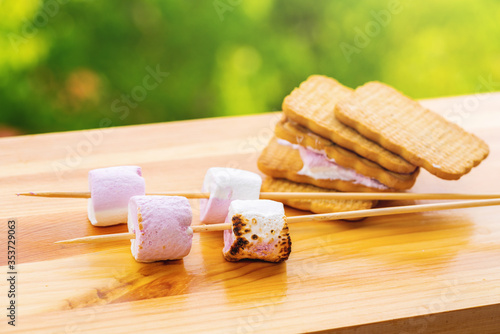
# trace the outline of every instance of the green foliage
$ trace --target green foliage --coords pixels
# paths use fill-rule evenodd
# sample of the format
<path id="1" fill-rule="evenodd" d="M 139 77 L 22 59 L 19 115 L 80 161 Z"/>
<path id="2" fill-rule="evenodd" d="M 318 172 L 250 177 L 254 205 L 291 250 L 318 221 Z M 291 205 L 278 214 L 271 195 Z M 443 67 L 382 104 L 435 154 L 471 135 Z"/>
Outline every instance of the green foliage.
<path id="1" fill-rule="evenodd" d="M 110 119 L 112 126 L 217 116 L 257 113 L 280 109 L 283 97 L 308 76 L 317 73 L 331 76 L 352 88 L 370 80 L 382 80 L 416 98 L 466 94 L 500 88 L 482 85 L 483 80 L 497 82 L 500 77 L 500 45 L 496 39 L 500 34 L 500 3 L 496 1 L 443 0 L 434 2 L 362 0 L 358 1 L 242 0 L 186 1 L 140 0 L 46 0 L 0 0 L 0 123 L 18 128 L 27 133 L 69 130 L 100 127 L 103 119 Z M 150 79 L 145 79 L 156 66 L 168 74 L 154 89 Z"/>

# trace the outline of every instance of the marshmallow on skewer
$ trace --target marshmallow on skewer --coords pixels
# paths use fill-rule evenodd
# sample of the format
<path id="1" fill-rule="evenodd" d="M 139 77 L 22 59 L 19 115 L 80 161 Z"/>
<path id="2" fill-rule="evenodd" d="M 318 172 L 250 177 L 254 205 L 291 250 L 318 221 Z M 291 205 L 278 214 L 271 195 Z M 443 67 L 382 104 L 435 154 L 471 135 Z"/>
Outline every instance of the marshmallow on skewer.
<path id="1" fill-rule="evenodd" d="M 238 199 L 241 200 L 255 200 L 259 199 L 262 182 L 262 178 L 257 174 L 248 171 L 230 168 L 213 167 L 207 170 L 203 185 L 202 191 L 211 193 L 209 199 L 200 199 L 200 222 L 204 224 L 223 223 L 226 218 L 231 201 Z"/>
<path id="2" fill-rule="evenodd" d="M 190 226 L 192 221 L 192 212 L 189 202 L 185 197 L 173 196 L 135 196 L 130 199 L 129 208 L 128 224 L 129 232 L 135 233 L 135 239 L 131 239 L 131 246 L 132 254 L 137 262 L 149 262 L 180 259 L 188 255 L 192 245 L 193 231 Z"/>
<path id="3" fill-rule="evenodd" d="M 137 166 L 119 166 L 115 167 L 96 169 L 89 171 L 89 185 L 91 197 L 88 201 L 88 217 L 93 226 L 107 226 L 119 224 L 127 222 L 128 208 L 128 204 L 129 200 L 132 196 L 145 194 L 145 182 L 142 176 L 141 168 Z"/>
<path id="4" fill-rule="evenodd" d="M 226 219 L 226 223 L 232 223 L 232 230 L 224 230 L 224 243 L 223 254 L 226 260 L 231 261 L 238 261 L 242 259 L 257 259 L 272 262 L 281 262 L 287 260 L 291 251 L 291 241 L 283 205 L 282 203 L 269 200 L 236 200 L 230 203 L 229 212 Z"/>

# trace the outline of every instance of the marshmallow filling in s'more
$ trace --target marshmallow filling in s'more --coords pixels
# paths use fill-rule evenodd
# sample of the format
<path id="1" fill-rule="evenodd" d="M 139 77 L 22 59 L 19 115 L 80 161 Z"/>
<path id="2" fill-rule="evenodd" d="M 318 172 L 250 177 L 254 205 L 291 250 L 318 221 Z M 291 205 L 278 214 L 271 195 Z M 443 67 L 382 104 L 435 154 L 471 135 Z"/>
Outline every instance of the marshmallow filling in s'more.
<path id="1" fill-rule="evenodd" d="M 173 196 L 133 196 L 130 200 L 128 214 L 128 227 L 130 232 L 135 234 L 135 239 L 131 239 L 131 249 L 133 257 L 139 262 L 149 262 L 180 259 L 188 255 L 192 245 L 193 231 L 190 226 L 192 221 L 192 211 L 189 202 L 185 197 Z"/>
<path id="2" fill-rule="evenodd" d="M 112 167 L 96 169 L 89 171 L 89 186 L 91 197 L 88 201 L 88 218 L 93 226 L 106 226 L 127 223 L 128 207 L 129 199 L 133 196 L 145 194 L 145 181 L 142 175 L 141 168 L 137 166 L 118 166 Z"/>
<path id="3" fill-rule="evenodd" d="M 303 165 L 302 169 L 297 174 L 311 177 L 315 179 L 322 179 L 347 181 L 376 189 L 385 190 L 390 189 L 388 187 L 377 180 L 358 173 L 352 169 L 343 167 L 337 164 L 334 160 L 327 157 L 326 152 L 320 150 L 316 150 L 310 147 L 306 147 L 291 143 L 283 139 L 277 139 L 278 144 L 290 147 L 294 149 L 299 150 Z"/>
<path id="4" fill-rule="evenodd" d="M 231 202 L 226 222 L 232 225 L 231 230 L 224 230 L 224 243 L 223 254 L 226 260 L 231 261 L 238 261 L 244 259 L 256 259 L 271 262 L 281 262 L 287 260 L 291 251 L 291 241 L 285 215 L 283 203 L 268 200 L 235 200 Z"/>

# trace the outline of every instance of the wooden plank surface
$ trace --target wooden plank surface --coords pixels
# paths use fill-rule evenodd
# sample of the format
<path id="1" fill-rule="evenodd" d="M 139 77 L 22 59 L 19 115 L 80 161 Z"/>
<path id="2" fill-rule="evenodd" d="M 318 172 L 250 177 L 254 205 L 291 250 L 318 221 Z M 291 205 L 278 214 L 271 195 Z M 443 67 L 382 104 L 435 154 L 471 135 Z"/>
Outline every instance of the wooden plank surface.
<path id="1" fill-rule="evenodd" d="M 93 168 L 127 164 L 142 165 L 148 191 L 199 190 L 206 170 L 212 166 L 235 167 L 257 172 L 256 159 L 272 134 L 273 125 L 280 116 L 275 113 L 260 115 L 167 123 L 85 131 L 6 138 L 0 140 L 0 236 L 2 246 L 7 244 L 7 222 L 11 217 L 17 220 L 17 317 L 15 329 L 8 325 L 6 316 L 0 323 L 0 332 L 53 333 L 128 333 L 146 331 L 169 333 L 203 332 L 226 333 L 282 332 L 286 333 L 334 330 L 340 333 L 420 333 L 453 332 L 497 333 L 500 327 L 500 208 L 494 207 L 372 218 L 358 222 L 300 223 L 290 225 L 293 246 L 290 258 L 286 263 L 276 264 L 249 261 L 236 263 L 225 262 L 221 254 L 223 242 L 219 232 L 195 235 L 191 254 L 180 261 L 149 264 L 137 264 L 130 254 L 128 242 L 99 245 L 54 245 L 56 240 L 127 231 L 124 225 L 106 228 L 94 228 L 86 221 L 86 200 L 16 197 L 16 192 L 54 190 L 87 190 L 87 171 Z M 450 117 L 485 140 L 490 146 L 491 153 L 487 160 L 459 181 L 443 181 L 422 170 L 412 192 L 471 192 L 498 193 L 500 162 L 500 93 L 422 101 L 425 105 Z M 7 305 L 7 281 L 1 279 L 2 308 Z M 3 278 L 8 272 L 5 245 L 0 261 Z M 198 224 L 198 202 L 191 200 L 195 217 L 194 224 Z M 425 203 L 421 201 L 397 203 L 388 201 L 379 205 Z M 289 216 L 307 213 L 287 208 Z"/>

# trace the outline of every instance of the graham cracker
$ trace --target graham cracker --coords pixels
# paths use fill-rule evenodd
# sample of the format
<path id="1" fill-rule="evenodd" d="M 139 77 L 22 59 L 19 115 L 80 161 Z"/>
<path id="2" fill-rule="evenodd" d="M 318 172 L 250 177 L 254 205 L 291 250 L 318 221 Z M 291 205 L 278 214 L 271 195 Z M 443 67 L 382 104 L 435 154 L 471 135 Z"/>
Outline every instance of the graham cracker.
<path id="1" fill-rule="evenodd" d="M 285 199 L 280 201 L 289 206 L 301 210 L 310 211 L 314 213 L 326 213 L 350 211 L 358 210 L 369 209 L 376 205 L 377 201 L 367 200 L 309 200 Z M 277 179 L 270 177 L 266 177 L 263 182 L 261 188 L 263 192 L 337 192 L 334 190 L 330 190 L 321 188 L 308 184 L 298 183 L 283 179 Z"/>
<path id="2" fill-rule="evenodd" d="M 262 152 L 257 161 L 258 167 L 264 174 L 276 178 L 284 178 L 295 182 L 311 184 L 323 188 L 338 190 L 348 192 L 372 192 L 391 191 L 391 188 L 381 189 L 374 187 L 368 187 L 364 185 L 354 183 L 353 181 L 348 181 L 336 179 L 319 179 L 298 173 L 303 169 L 303 162 L 298 150 L 291 147 L 279 144 L 277 138 L 273 137 L 266 148 Z"/>
<path id="3" fill-rule="evenodd" d="M 416 165 L 424 168 L 434 175 L 444 179 L 455 180 L 466 174 L 488 156 L 489 152 L 488 145 L 482 140 L 441 116 L 425 108 L 418 103 L 391 87 L 379 82 L 370 82 L 357 88 L 351 98 L 338 104 L 335 113 L 338 119 L 367 137 Z"/>
<path id="4" fill-rule="evenodd" d="M 388 170 L 399 173 L 412 173 L 417 168 L 402 158 L 363 136 L 351 128 L 345 125 L 335 118 L 334 111 L 336 104 L 342 100 L 349 98 L 354 93 L 352 89 L 344 86 L 335 80 L 324 76 L 317 75 L 313 75 L 303 82 L 286 97 L 283 102 L 283 111 L 288 118 L 298 123 L 319 135 L 330 140 L 343 147 L 355 152 L 367 159 L 375 162 Z"/>
<path id="5" fill-rule="evenodd" d="M 315 134 L 304 127 L 285 118 L 276 124 L 275 133 L 276 137 L 283 139 L 293 144 L 301 145 L 315 150 L 324 152 L 327 158 L 333 160 L 338 164 L 344 167 L 352 169 L 361 174 L 377 180 L 391 188 L 399 190 L 405 190 L 411 188 L 414 184 L 419 173 L 418 167 L 412 174 L 402 174 L 389 171 L 385 169 L 373 162 L 361 157 L 355 153 L 347 150 L 337 145 L 331 141 Z"/>

